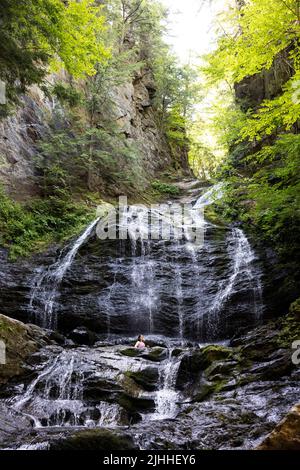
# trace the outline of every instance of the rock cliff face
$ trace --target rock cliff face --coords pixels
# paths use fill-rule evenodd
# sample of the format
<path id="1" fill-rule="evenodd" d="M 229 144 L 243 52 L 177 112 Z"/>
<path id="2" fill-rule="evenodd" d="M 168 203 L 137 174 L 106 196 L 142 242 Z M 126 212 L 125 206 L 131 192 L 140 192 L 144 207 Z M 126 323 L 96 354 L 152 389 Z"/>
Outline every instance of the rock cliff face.
<path id="1" fill-rule="evenodd" d="M 15 199 L 22 201 L 26 198 L 38 195 L 38 175 L 36 167 L 37 145 L 39 139 L 48 135 L 50 122 L 57 127 L 63 122 L 65 126 L 70 126 L 62 106 L 55 97 L 47 97 L 38 87 L 33 86 L 27 95 L 22 97 L 18 109 L 10 116 L 0 122 L 0 182 Z M 150 70 L 144 69 L 136 73 L 132 81 L 111 90 L 111 100 L 113 105 L 99 118 L 108 119 L 116 124 L 127 139 L 135 143 L 140 153 L 141 172 L 149 178 L 159 177 L 159 172 L 174 165 L 167 139 L 160 130 L 157 121 L 156 109 L 153 104 L 153 99 L 155 95 L 155 84 Z M 188 174 L 187 155 L 184 150 L 176 159 Z M 99 188 L 104 186 L 100 183 Z M 49 77 L 53 81 L 54 77 Z"/>
<path id="2" fill-rule="evenodd" d="M 246 110 L 250 108 L 257 109 L 264 99 L 271 99 L 277 96 L 281 91 L 283 85 L 291 78 L 293 71 L 288 61 L 290 50 L 286 49 L 280 53 L 275 60 L 272 67 L 268 70 L 263 70 L 260 74 L 256 74 L 250 77 L 247 77 L 239 83 L 235 84 L 235 94 L 237 99 L 242 106 L 242 109 Z"/>
<path id="3" fill-rule="evenodd" d="M 163 169 L 172 164 L 169 146 L 166 139 L 160 131 L 156 121 L 156 112 L 153 106 L 153 100 L 156 90 L 154 81 L 150 70 L 145 69 L 136 74 L 132 82 L 116 88 L 112 91 L 112 95 L 114 106 L 110 111 L 111 116 L 105 116 L 113 118 L 127 138 L 132 140 L 137 143 L 143 157 L 143 164 L 146 171 L 153 175 L 158 171 Z"/>
<path id="4" fill-rule="evenodd" d="M 37 87 L 33 87 L 28 95 L 22 97 L 20 105 L 16 111 L 6 119 L 0 121 L 0 181 L 9 193 L 16 199 L 21 201 L 28 196 L 36 195 L 38 191 L 36 183 L 35 165 L 36 145 L 37 140 L 43 136 L 48 129 L 48 122 L 53 112 L 54 106 Z"/>

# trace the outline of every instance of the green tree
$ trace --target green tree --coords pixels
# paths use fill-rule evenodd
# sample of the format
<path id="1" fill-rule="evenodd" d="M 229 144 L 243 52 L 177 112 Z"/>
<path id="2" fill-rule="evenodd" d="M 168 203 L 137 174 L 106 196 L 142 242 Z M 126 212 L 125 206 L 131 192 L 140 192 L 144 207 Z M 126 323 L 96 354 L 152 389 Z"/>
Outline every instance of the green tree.
<path id="1" fill-rule="evenodd" d="M 70 73 L 77 77 L 96 73 L 95 64 L 106 59 L 108 52 L 103 44 L 102 37 L 104 29 L 104 18 L 101 7 L 94 7 L 92 1 L 84 0 L 80 2 L 72 0 L 65 3 L 60 0 L 0 0 L 0 39 L 1 43 L 0 60 L 0 79 L 7 84 L 7 98 L 12 101 L 20 93 L 24 93 L 29 85 L 36 83 L 41 84 L 50 66 L 63 67 Z"/>
<path id="2" fill-rule="evenodd" d="M 229 85 L 229 93 L 233 94 L 234 86 L 242 83 L 244 87 L 254 84 L 256 79 L 270 71 L 275 71 L 274 79 L 278 90 L 271 99 L 255 100 L 253 104 L 234 99 L 219 101 L 215 115 L 214 126 L 227 152 L 227 157 L 219 175 L 228 182 L 227 189 L 221 202 L 224 212 L 232 218 L 237 217 L 275 246 L 284 263 L 288 262 L 290 268 L 296 262 L 299 249 L 300 218 L 299 213 L 299 165 L 300 73 L 300 50 L 299 46 L 300 26 L 300 0 L 251 0 L 239 2 L 226 13 L 217 49 L 206 57 L 206 64 L 203 68 L 209 87 L 216 87 L 223 83 Z M 282 86 L 276 74 L 276 66 L 279 62 L 285 70 L 286 81 Z"/>

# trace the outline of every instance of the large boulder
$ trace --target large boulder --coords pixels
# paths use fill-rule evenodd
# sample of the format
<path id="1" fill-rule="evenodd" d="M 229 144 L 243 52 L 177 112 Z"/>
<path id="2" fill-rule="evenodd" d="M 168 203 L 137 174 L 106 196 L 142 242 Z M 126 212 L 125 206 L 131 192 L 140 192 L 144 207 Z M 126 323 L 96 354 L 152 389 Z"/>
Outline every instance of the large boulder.
<path id="1" fill-rule="evenodd" d="M 276 427 L 263 441 L 257 448 L 257 450 L 300 450 L 300 403 L 299 405 L 294 406 L 291 410 L 286 416 Z"/>
<path id="2" fill-rule="evenodd" d="M 166 359 L 167 359 L 167 357 L 168 353 L 166 348 L 158 347 L 153 347 L 155 348 L 148 349 L 144 351 L 141 355 L 141 357 L 150 361 L 156 362 L 160 362 Z"/>
<path id="3" fill-rule="evenodd" d="M 0 369 L 0 385 L 4 384 L 10 379 L 16 376 L 22 375 L 25 371 L 25 364 L 28 358 L 39 349 L 50 342 L 46 331 L 34 325 L 24 324 L 22 322 L 0 315 L 0 337 L 2 348 L 2 363 Z"/>
<path id="4" fill-rule="evenodd" d="M 233 353 L 232 349 L 221 346 L 215 345 L 210 345 L 206 347 L 199 350 L 195 350 L 191 352 L 186 354 L 182 359 L 179 369 L 177 379 L 177 387 L 182 390 L 185 389 L 188 384 L 193 383 L 197 383 L 203 372 L 207 368 L 216 361 L 228 360 L 232 358 Z"/>
<path id="5" fill-rule="evenodd" d="M 83 327 L 77 327 L 67 336 L 77 344 L 82 345 L 86 345 L 90 346 L 94 345 L 97 339 L 97 335 L 85 327 L 81 326 Z"/>
<path id="6" fill-rule="evenodd" d="M 125 374 L 131 378 L 140 386 L 145 390 L 148 391 L 152 391 L 157 390 L 159 377 L 158 369 L 154 367 L 148 367 L 139 371 L 129 371 Z"/>
<path id="7" fill-rule="evenodd" d="M 131 436 L 114 430 L 100 429 L 93 429 L 91 430 L 86 430 L 75 433 L 65 438 L 56 440 L 50 444 L 50 450 L 66 450 L 70 451 L 79 450 L 91 450 L 95 451 L 104 450 L 106 451 L 129 450 L 137 449 Z"/>

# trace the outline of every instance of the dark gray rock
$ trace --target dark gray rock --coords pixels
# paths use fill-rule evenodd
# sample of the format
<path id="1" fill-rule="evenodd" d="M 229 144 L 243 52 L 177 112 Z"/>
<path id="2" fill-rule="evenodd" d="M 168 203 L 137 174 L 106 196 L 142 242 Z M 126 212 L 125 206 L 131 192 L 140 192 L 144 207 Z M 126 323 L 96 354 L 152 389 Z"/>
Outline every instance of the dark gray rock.
<path id="1" fill-rule="evenodd" d="M 3 402 L 0 402 L 0 447 L 4 447 L 8 446 L 12 443 L 19 443 L 20 446 L 28 435 L 33 432 L 33 428 L 32 423 L 29 418 L 15 411 Z"/>
<path id="2" fill-rule="evenodd" d="M 133 441 L 132 436 L 115 430 L 97 429 L 85 430 L 73 434 L 64 439 L 59 439 L 55 441 L 51 442 L 49 449 L 54 451 L 61 450 L 66 451 L 85 450 L 98 451 L 103 450 L 107 451 L 128 450 L 132 450 L 137 448 Z"/>
<path id="3" fill-rule="evenodd" d="M 148 391 L 153 391 L 158 389 L 158 385 L 159 375 L 158 369 L 153 367 L 148 367 L 136 372 L 127 372 L 126 374 L 145 390 Z"/>
<path id="4" fill-rule="evenodd" d="M 74 341 L 74 343 L 81 345 L 87 345 L 91 346 L 95 344 L 97 338 L 96 334 L 84 327 L 78 327 L 72 331 L 68 336 L 70 339 Z"/>

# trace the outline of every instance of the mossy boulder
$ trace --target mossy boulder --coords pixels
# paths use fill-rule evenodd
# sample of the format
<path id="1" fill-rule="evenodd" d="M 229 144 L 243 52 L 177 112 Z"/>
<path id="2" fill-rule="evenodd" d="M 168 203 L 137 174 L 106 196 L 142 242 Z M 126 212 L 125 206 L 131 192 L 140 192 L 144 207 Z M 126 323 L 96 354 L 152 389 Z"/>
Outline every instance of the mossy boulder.
<path id="1" fill-rule="evenodd" d="M 155 408 L 155 403 L 153 399 L 143 398 L 132 396 L 126 393 L 124 393 L 120 395 L 120 396 L 117 400 L 118 404 L 122 407 L 128 412 L 130 413 L 134 413 L 139 412 L 137 413 L 148 412 L 154 412 Z"/>
<path id="2" fill-rule="evenodd" d="M 214 361 L 218 361 L 222 360 L 229 359 L 233 356 L 233 352 L 232 349 L 217 345 L 209 345 L 201 350 L 198 359 L 198 366 L 202 369 L 207 369 Z"/>
<path id="3" fill-rule="evenodd" d="M 0 314 L 0 337 L 2 354 L 1 355 L 2 362 L 0 369 L 0 385 L 4 384 L 10 379 L 16 376 L 22 375 L 25 371 L 25 364 L 27 360 L 31 355 L 50 342 L 45 331 L 35 325 L 23 324 L 23 323 Z"/>
<path id="4" fill-rule="evenodd" d="M 183 350 L 179 348 L 175 348 L 172 352 L 172 357 L 177 357 L 181 355 L 183 351 L 181 351 Z"/>
<path id="5" fill-rule="evenodd" d="M 132 348 L 127 348 L 120 351 L 121 354 L 125 356 L 132 357 L 140 356 L 141 355 L 141 351 L 135 348 L 131 347 Z"/>
<path id="6" fill-rule="evenodd" d="M 227 383 L 229 381 L 220 377 L 219 380 L 216 380 L 212 382 L 208 381 L 205 379 L 201 380 L 198 391 L 196 393 L 193 399 L 193 401 L 199 402 L 203 401 L 207 399 L 214 393 L 220 392 Z"/>
<path id="7" fill-rule="evenodd" d="M 143 352 L 141 356 L 145 359 L 155 362 L 160 362 L 166 359 L 168 354 L 166 348 L 159 347 L 155 347 L 151 349 L 144 352 Z"/>
<path id="8" fill-rule="evenodd" d="M 78 432 L 66 437 L 67 438 L 57 440 L 50 443 L 50 450 L 74 451 L 77 450 L 97 451 L 102 450 L 108 451 L 127 450 L 132 450 L 137 449 L 131 436 L 113 430 L 99 429 L 92 429 Z"/>
<path id="9" fill-rule="evenodd" d="M 296 320 L 300 322 L 300 298 L 297 299 L 297 300 L 290 305 L 289 312 Z"/>
<path id="10" fill-rule="evenodd" d="M 134 372 L 130 371 L 125 373 L 127 376 L 132 379 L 140 386 L 145 390 L 148 391 L 152 391 L 157 390 L 159 377 L 158 369 L 154 367 L 148 367 L 144 369 L 136 372 Z"/>
<path id="11" fill-rule="evenodd" d="M 212 363 L 216 361 L 227 360 L 231 359 L 233 355 L 233 350 L 222 346 L 214 345 L 209 345 L 204 348 L 197 350 L 191 352 L 184 355 L 181 362 L 178 373 L 177 380 L 177 387 L 182 390 L 186 388 L 190 383 L 197 383 L 197 381 L 201 375 Z"/>
<path id="12" fill-rule="evenodd" d="M 280 330 L 279 334 L 277 338 L 277 343 L 279 347 L 290 349 L 294 341 L 300 339 L 300 323 L 297 310 L 298 306 L 297 301 L 291 305 L 290 309 L 290 313 L 288 315 L 281 319 L 280 326 Z"/>
<path id="13" fill-rule="evenodd" d="M 214 361 L 205 371 L 205 377 L 209 379 L 210 380 L 215 380 L 216 377 L 217 381 L 219 377 L 227 377 L 232 375 L 233 370 L 237 367 L 238 363 L 238 361 L 234 360 L 228 360 L 226 361 Z"/>

